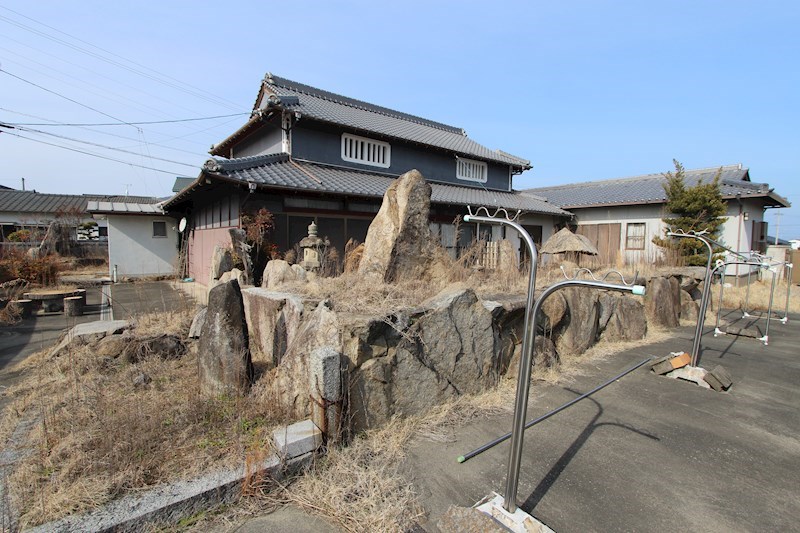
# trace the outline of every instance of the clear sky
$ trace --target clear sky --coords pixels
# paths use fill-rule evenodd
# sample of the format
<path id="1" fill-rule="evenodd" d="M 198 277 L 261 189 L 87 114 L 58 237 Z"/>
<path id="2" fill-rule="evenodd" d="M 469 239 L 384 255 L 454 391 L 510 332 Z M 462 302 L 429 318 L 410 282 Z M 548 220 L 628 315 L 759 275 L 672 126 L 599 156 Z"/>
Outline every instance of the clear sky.
<path id="1" fill-rule="evenodd" d="M 24 176 L 28 188 L 49 192 L 169 195 L 175 175 L 196 177 L 210 145 L 224 138 L 246 120 L 266 71 L 324 89 L 465 128 L 475 141 L 530 159 L 534 168 L 515 179 L 516 188 L 670 171 L 674 157 L 690 169 L 740 163 L 750 168 L 752 181 L 767 182 L 799 207 L 782 210 L 780 237 L 800 239 L 800 29 L 800 1 L 721 1 L 423 2 L 304 2 L 106 1 L 0 1 L 0 123 L 118 123 L 114 126 L 27 126 L 27 130 L 0 130 L 0 184 L 18 188 Z M 138 126 L 124 123 L 234 115 L 219 119 Z M 63 146 L 150 168 L 135 167 L 42 143 Z M 774 210 L 769 211 L 770 233 L 775 234 Z"/>

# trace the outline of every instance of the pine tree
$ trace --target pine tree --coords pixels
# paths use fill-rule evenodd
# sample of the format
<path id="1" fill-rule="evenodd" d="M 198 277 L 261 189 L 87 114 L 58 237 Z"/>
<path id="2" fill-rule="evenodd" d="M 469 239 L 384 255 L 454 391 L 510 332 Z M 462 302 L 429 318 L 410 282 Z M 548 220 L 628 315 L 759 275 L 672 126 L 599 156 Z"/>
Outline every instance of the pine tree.
<path id="1" fill-rule="evenodd" d="M 685 232 L 706 230 L 711 239 L 718 241 L 721 228 L 727 218 L 723 216 L 728 209 L 722 198 L 720 187 L 722 168 L 719 169 L 711 182 L 705 183 L 698 179 L 695 185 L 687 186 L 685 182 L 685 170 L 679 161 L 673 160 L 675 171 L 665 173 L 666 182 L 664 186 L 667 197 L 665 208 L 672 216 L 663 218 L 664 223 L 672 230 L 681 230 Z M 703 243 L 695 239 L 674 239 L 666 237 L 656 237 L 652 240 L 656 245 L 678 251 L 688 265 L 705 265 L 707 261 L 707 250 Z"/>

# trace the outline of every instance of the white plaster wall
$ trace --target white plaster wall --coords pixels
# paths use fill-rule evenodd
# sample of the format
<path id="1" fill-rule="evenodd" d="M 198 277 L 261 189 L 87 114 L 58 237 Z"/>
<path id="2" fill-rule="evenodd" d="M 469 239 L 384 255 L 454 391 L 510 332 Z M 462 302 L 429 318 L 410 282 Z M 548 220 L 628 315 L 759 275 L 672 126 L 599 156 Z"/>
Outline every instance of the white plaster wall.
<path id="1" fill-rule="evenodd" d="M 663 236 L 666 226 L 662 220 L 665 215 L 663 204 L 651 204 L 634 206 L 618 206 L 571 209 L 576 215 L 575 223 L 579 224 L 620 223 L 620 247 L 628 263 L 642 262 L 653 262 L 660 257 L 661 249 L 652 243 L 653 236 Z M 721 243 L 734 250 L 746 252 L 750 250 L 752 239 L 752 221 L 762 221 L 764 210 L 760 202 L 753 200 L 743 200 L 740 205 L 738 201 L 728 201 L 726 220 L 722 227 L 720 238 Z M 626 250 L 626 223 L 646 223 L 645 249 L 641 251 Z M 726 275 L 742 275 L 747 273 L 747 266 L 734 266 L 727 267 Z M 743 220 L 745 211 L 748 215 L 748 221 Z"/>
<path id="2" fill-rule="evenodd" d="M 116 264 L 118 276 L 133 277 L 174 274 L 178 253 L 178 234 L 175 220 L 169 217 L 141 215 L 108 215 L 108 226 L 109 268 L 111 274 Z M 167 232 L 167 237 L 153 237 L 153 221 L 165 221 Z"/>
<path id="3" fill-rule="evenodd" d="M 649 205 L 600 207 L 577 209 L 571 209 L 576 215 L 575 223 L 579 225 L 584 224 L 597 224 L 620 223 L 620 249 L 626 263 L 635 263 L 639 262 L 652 263 L 661 257 L 662 252 L 660 248 L 651 242 L 654 236 L 664 236 L 665 225 L 661 220 L 664 216 L 662 204 L 647 204 Z M 645 241 L 643 250 L 626 250 L 626 223 L 645 223 Z"/>

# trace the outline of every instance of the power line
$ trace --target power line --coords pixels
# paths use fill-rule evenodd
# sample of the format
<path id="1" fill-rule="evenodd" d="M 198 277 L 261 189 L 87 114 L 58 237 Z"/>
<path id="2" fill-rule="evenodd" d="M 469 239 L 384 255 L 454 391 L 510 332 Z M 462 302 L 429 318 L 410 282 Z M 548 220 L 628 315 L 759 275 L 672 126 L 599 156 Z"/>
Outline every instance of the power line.
<path id="1" fill-rule="evenodd" d="M 92 51 L 68 42 L 21 23 L 0 15 L 1 20 L 72 49 L 83 53 L 128 71 L 182 91 L 204 100 L 231 108 L 238 108 L 239 106 L 229 101 L 164 74 L 83 40 L 4 6 L 0 6 L 3 9 L 70 38 L 124 61 L 155 73 L 159 78 L 141 70 L 129 66 Z"/>
<path id="2" fill-rule="evenodd" d="M 30 133 L 35 133 L 55 137 L 57 138 L 110 150 L 138 156 L 144 156 L 141 153 L 93 142 L 60 135 L 36 129 L 14 126 L 14 129 Z M 148 153 L 147 157 L 165 162 L 196 168 L 198 166 L 181 162 L 153 156 Z M 0 123 L 0 127 L 4 127 L 2 123 Z"/>
<path id="3" fill-rule="evenodd" d="M 228 118 L 248 115 L 251 113 L 237 113 L 233 114 L 212 116 L 169 120 L 151 121 L 141 121 L 118 123 L 57 123 L 53 124 L 49 123 L 10 123 L 15 126 L 61 126 L 84 127 L 112 126 L 127 125 L 144 125 L 163 124 L 189 122 Z"/>
<path id="4" fill-rule="evenodd" d="M 15 75 L 1 68 L 0 67 L 0 72 L 19 80 L 23 82 L 55 95 L 95 112 L 112 119 L 120 123 L 129 125 L 136 128 L 135 126 L 104 112 L 77 101 L 73 99 L 30 81 Z"/>
<path id="5" fill-rule="evenodd" d="M 106 160 L 124 164 L 129 166 L 142 168 L 171 175 L 177 174 L 174 172 L 138 164 L 93 153 L 66 146 L 48 142 L 5 131 L 1 135 L 8 135 L 59 148 L 95 157 Z"/>
<path id="6" fill-rule="evenodd" d="M 46 126 L 58 126 L 67 125 L 102 135 L 140 143 L 140 139 L 126 136 L 98 129 L 94 129 L 77 124 L 71 124 L 63 123 L 44 117 L 0 107 L 0 111 L 4 111 L 10 113 L 18 115 L 48 121 L 44 123 L 27 123 L 5 122 L 5 124 L 16 126 L 25 126 L 29 125 Z M 169 146 L 162 143 L 176 139 L 182 139 L 189 136 L 195 135 L 226 124 L 233 120 L 228 120 L 221 124 L 199 130 L 195 130 L 183 135 L 163 138 L 158 142 L 150 144 L 166 149 L 193 155 L 197 155 L 198 151 L 191 151 Z M 150 133 L 163 136 L 166 134 L 151 131 Z M 202 144 L 197 141 L 187 141 L 194 144 Z M 136 124 L 134 121 L 130 123 Z"/>

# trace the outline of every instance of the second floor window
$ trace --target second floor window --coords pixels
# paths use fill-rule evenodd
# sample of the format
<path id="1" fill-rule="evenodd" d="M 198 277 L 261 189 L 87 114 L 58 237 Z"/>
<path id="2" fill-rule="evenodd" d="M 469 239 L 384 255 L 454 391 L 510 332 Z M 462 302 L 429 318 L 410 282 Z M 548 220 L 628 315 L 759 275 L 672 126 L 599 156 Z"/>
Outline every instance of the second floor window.
<path id="1" fill-rule="evenodd" d="M 487 182 L 488 167 L 487 163 L 463 158 L 458 158 L 456 161 L 456 176 L 458 179 L 483 183 Z"/>
<path id="2" fill-rule="evenodd" d="M 366 165 L 388 168 L 391 164 L 391 147 L 388 143 L 345 133 L 342 137 L 341 156 L 344 161 L 354 162 Z"/>

